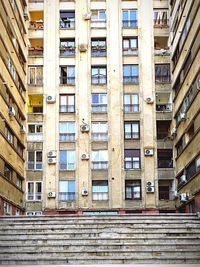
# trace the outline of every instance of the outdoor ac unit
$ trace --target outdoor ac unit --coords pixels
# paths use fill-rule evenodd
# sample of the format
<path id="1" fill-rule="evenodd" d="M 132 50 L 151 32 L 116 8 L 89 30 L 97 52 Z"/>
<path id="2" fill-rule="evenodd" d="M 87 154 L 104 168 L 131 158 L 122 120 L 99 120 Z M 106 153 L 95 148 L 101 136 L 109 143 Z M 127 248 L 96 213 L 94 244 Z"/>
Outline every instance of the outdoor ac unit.
<path id="1" fill-rule="evenodd" d="M 81 125 L 80 128 L 81 132 L 89 132 L 89 125 L 85 124 Z"/>
<path id="2" fill-rule="evenodd" d="M 144 151 L 144 155 L 147 156 L 153 156 L 154 152 L 154 150 L 152 149 L 145 149 Z"/>
<path id="3" fill-rule="evenodd" d="M 28 13 L 25 11 L 23 14 L 25 20 L 28 20 Z"/>
<path id="4" fill-rule="evenodd" d="M 186 175 L 182 175 L 180 178 L 181 183 L 185 183 L 187 180 L 186 179 Z"/>
<path id="5" fill-rule="evenodd" d="M 149 193 L 154 193 L 154 183 L 150 181 L 147 181 L 146 186 L 146 192 Z"/>
<path id="6" fill-rule="evenodd" d="M 9 115 L 11 116 L 15 116 L 16 113 L 14 107 L 10 106 L 8 110 Z"/>
<path id="7" fill-rule="evenodd" d="M 26 129 L 24 125 L 21 125 L 20 128 L 20 132 L 24 134 L 25 132 L 26 134 Z"/>
<path id="8" fill-rule="evenodd" d="M 87 50 L 87 45 L 85 44 L 80 44 L 79 47 L 79 51 L 82 52 L 86 52 Z"/>
<path id="9" fill-rule="evenodd" d="M 49 151 L 47 155 L 49 158 L 52 158 L 57 156 L 56 151 Z"/>
<path id="10" fill-rule="evenodd" d="M 197 90 L 200 90 L 200 78 L 198 78 L 196 82 L 197 88 Z"/>
<path id="11" fill-rule="evenodd" d="M 172 136 L 176 135 L 177 131 L 177 128 L 172 128 L 171 130 L 171 134 Z"/>
<path id="12" fill-rule="evenodd" d="M 151 104 L 155 101 L 154 100 L 152 96 L 150 96 L 146 98 L 146 103 Z"/>
<path id="13" fill-rule="evenodd" d="M 56 164 L 57 161 L 56 158 L 48 158 L 48 164 Z"/>
<path id="14" fill-rule="evenodd" d="M 186 202 L 188 199 L 187 193 L 181 193 L 180 196 L 180 201 L 182 202 Z"/>
<path id="15" fill-rule="evenodd" d="M 91 18 L 91 13 L 89 11 L 87 14 L 86 12 L 83 16 L 83 19 L 86 20 L 90 20 Z"/>
<path id="16" fill-rule="evenodd" d="M 167 50 L 165 49 L 161 49 L 160 51 L 161 55 L 166 55 L 167 54 Z"/>
<path id="17" fill-rule="evenodd" d="M 89 154 L 87 153 L 82 153 L 81 155 L 81 159 L 84 160 L 89 160 Z"/>
<path id="18" fill-rule="evenodd" d="M 51 95 L 48 95 L 46 99 L 47 103 L 55 103 L 56 99 L 55 96 Z"/>
<path id="19" fill-rule="evenodd" d="M 83 197 L 84 196 L 87 196 L 88 194 L 88 190 L 86 189 L 82 189 L 81 193 Z"/>
<path id="20" fill-rule="evenodd" d="M 48 193 L 48 198 L 55 198 L 56 197 L 56 193 L 51 191 L 49 192 Z"/>
<path id="21" fill-rule="evenodd" d="M 186 120 L 186 113 L 184 112 L 182 113 L 180 113 L 180 118 L 182 121 Z"/>

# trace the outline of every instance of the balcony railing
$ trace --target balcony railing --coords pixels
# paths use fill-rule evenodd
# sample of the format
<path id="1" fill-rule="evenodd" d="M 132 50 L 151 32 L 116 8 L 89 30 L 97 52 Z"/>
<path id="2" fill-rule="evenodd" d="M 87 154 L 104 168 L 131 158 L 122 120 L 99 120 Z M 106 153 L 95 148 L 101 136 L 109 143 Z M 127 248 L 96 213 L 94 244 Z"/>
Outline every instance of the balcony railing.
<path id="1" fill-rule="evenodd" d="M 125 169 L 139 169 L 140 167 L 140 161 L 126 161 L 126 159 L 124 163 Z"/>
<path id="2" fill-rule="evenodd" d="M 138 48 L 123 48 L 123 55 L 137 55 L 138 53 Z"/>
<path id="3" fill-rule="evenodd" d="M 27 166 L 29 171 L 30 170 L 42 170 L 43 165 L 42 162 L 40 162 L 28 161 Z"/>
<path id="4" fill-rule="evenodd" d="M 28 82 L 29 85 L 38 86 L 42 86 L 43 84 L 43 77 L 32 77 L 34 78 L 30 78 Z"/>
<path id="5" fill-rule="evenodd" d="M 32 47 L 31 46 L 28 50 L 28 56 L 41 56 L 42 58 L 43 54 L 43 47 L 38 48 Z"/>
<path id="6" fill-rule="evenodd" d="M 60 133 L 59 136 L 59 140 L 62 141 L 74 141 L 75 139 L 75 133 Z"/>
<path id="7" fill-rule="evenodd" d="M 171 80 L 170 75 L 162 75 L 158 76 L 158 74 L 155 78 L 156 83 L 169 83 Z"/>
<path id="8" fill-rule="evenodd" d="M 158 157 L 158 168 L 173 168 L 173 160 L 171 159 L 159 159 Z"/>
<path id="9" fill-rule="evenodd" d="M 104 75 L 95 75 L 93 76 L 92 77 L 92 84 L 106 84 L 107 80 L 106 76 Z"/>
<path id="10" fill-rule="evenodd" d="M 99 57 L 106 56 L 106 49 L 104 48 L 100 48 L 96 49 L 92 47 L 91 54 L 93 57 Z"/>
<path id="11" fill-rule="evenodd" d="M 138 84 L 139 82 L 139 77 L 137 76 L 123 76 L 123 83 L 126 84 Z"/>
<path id="12" fill-rule="evenodd" d="M 60 163 L 60 170 L 75 170 L 75 163 Z"/>
<path id="13" fill-rule="evenodd" d="M 60 28 L 63 29 L 74 29 L 75 27 L 75 21 L 73 20 L 66 20 L 62 19 L 64 20 L 60 20 Z"/>
<path id="14" fill-rule="evenodd" d="M 92 165 L 92 169 L 107 169 L 108 167 L 108 161 L 102 161 L 94 162 L 93 160 Z"/>
<path id="15" fill-rule="evenodd" d="M 66 84 L 71 85 L 75 85 L 75 77 L 60 77 L 60 84 Z"/>
<path id="16" fill-rule="evenodd" d="M 93 192 L 92 197 L 94 201 L 103 201 L 108 200 L 108 192 Z"/>
<path id="17" fill-rule="evenodd" d="M 156 104 L 156 111 L 163 112 L 171 112 L 172 110 L 172 104 L 167 104 L 169 103 L 165 104 Z"/>
<path id="18" fill-rule="evenodd" d="M 107 104 L 92 104 L 92 112 L 107 112 Z"/>
<path id="19" fill-rule="evenodd" d="M 60 50 L 60 56 L 74 56 L 75 54 L 75 47 L 61 47 Z"/>
<path id="20" fill-rule="evenodd" d="M 27 141 L 33 142 L 36 141 L 42 141 L 43 139 L 43 133 L 28 133 L 27 137 Z"/>
<path id="21" fill-rule="evenodd" d="M 122 22 L 123 28 L 133 28 L 137 27 L 137 20 L 123 20 Z"/>
<path id="22" fill-rule="evenodd" d="M 27 200 L 40 201 L 42 200 L 42 193 L 27 193 Z"/>
<path id="23" fill-rule="evenodd" d="M 154 19 L 154 27 L 157 28 L 168 28 L 169 26 L 169 20 L 168 19 L 164 20 L 160 20 L 156 19 L 155 21 Z"/>
<path id="24" fill-rule="evenodd" d="M 125 139 L 139 139 L 139 133 L 137 132 L 125 132 L 125 137 L 124 135 Z"/>
<path id="25" fill-rule="evenodd" d="M 108 139 L 108 133 L 92 133 L 92 140 L 95 141 L 104 141 Z"/>
<path id="26" fill-rule="evenodd" d="M 39 21 L 30 21 L 29 28 L 29 29 L 38 30 L 43 30 L 43 21 L 41 20 L 37 20 Z"/>
<path id="27" fill-rule="evenodd" d="M 92 19 L 94 20 L 91 20 L 91 28 L 105 28 L 106 26 L 106 21 L 105 20 L 101 20 L 95 19 L 97 20 Z"/>
<path id="28" fill-rule="evenodd" d="M 73 105 L 60 105 L 60 112 L 70 113 L 74 113 L 75 111 L 75 106 Z"/>
<path id="29" fill-rule="evenodd" d="M 160 140 L 167 138 L 169 135 L 169 133 L 167 132 L 158 132 L 157 135 L 157 139 Z"/>
<path id="30" fill-rule="evenodd" d="M 75 199 L 75 192 L 59 192 L 59 200 L 62 201 L 74 201 Z"/>
<path id="31" fill-rule="evenodd" d="M 156 48 L 155 47 L 154 53 L 155 55 L 162 56 L 169 56 L 170 55 L 170 51 L 169 48 L 164 49 L 160 48 L 162 49 Z"/>
<path id="32" fill-rule="evenodd" d="M 139 110 L 139 104 L 124 104 L 124 112 L 138 112 Z"/>
<path id="33" fill-rule="evenodd" d="M 29 108 L 32 108 L 32 112 L 29 113 L 35 113 L 38 114 L 36 113 L 40 114 L 43 113 L 43 106 L 29 106 Z"/>

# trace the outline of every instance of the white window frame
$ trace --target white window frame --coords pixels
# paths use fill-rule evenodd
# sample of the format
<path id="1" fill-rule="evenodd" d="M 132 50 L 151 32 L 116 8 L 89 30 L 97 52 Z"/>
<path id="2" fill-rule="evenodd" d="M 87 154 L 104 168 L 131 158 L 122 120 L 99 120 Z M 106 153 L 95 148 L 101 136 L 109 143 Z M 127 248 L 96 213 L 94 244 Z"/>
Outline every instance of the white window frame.
<path id="1" fill-rule="evenodd" d="M 42 195 L 43 185 L 42 181 L 27 181 L 26 184 L 26 200 L 29 201 L 42 201 Z M 33 185 L 33 192 L 31 195 L 28 191 L 28 185 L 32 183 Z M 41 193 L 36 192 L 36 186 L 39 182 L 41 185 Z M 30 198 L 31 196 L 31 200 Z"/>
<path id="2" fill-rule="evenodd" d="M 43 152 L 42 150 L 36 150 L 34 151 L 27 151 L 27 169 L 30 170 L 35 170 L 39 171 L 43 169 Z M 39 160 L 37 163 L 36 158 L 37 156 L 35 155 L 39 152 L 41 152 L 42 154 L 42 159 L 41 163 Z M 32 162 L 33 161 L 29 161 L 29 152 L 34 152 L 34 161 Z M 31 162 L 34 166 L 33 168 L 29 168 L 29 164 L 31 164 Z M 36 165 L 41 164 L 41 168 L 36 167 L 38 166 Z"/>

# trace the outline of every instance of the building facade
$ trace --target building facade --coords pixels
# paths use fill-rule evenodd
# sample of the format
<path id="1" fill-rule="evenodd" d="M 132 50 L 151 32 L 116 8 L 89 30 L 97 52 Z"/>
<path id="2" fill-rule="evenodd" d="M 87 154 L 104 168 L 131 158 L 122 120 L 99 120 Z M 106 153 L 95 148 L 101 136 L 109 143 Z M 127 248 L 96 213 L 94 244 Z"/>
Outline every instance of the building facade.
<path id="1" fill-rule="evenodd" d="M 29 0 L 28 6 L 29 16 L 28 90 L 26 187 L 26 208 L 28 214 L 52 213 L 101 212 L 125 213 L 140 212 L 175 212 L 175 185 L 173 155 L 173 142 L 169 133 L 172 119 L 172 98 L 170 68 L 170 54 L 168 42 L 169 30 L 169 18 L 168 1 L 114 1 L 89 1 Z"/>
<path id="2" fill-rule="evenodd" d="M 171 1 L 171 15 L 172 19 L 171 24 L 171 30 L 172 34 L 171 38 L 172 58 L 172 83 L 174 110 L 173 114 L 174 118 L 172 132 L 174 139 L 174 156 L 176 163 L 176 168 L 175 172 L 177 183 L 177 188 L 179 197 L 176 202 L 177 209 L 182 212 L 193 212 L 200 211 L 200 127 L 200 96 L 199 92 L 200 88 L 200 71 L 199 67 L 200 55 L 200 38 L 199 27 L 200 5 L 199 1 L 180 1 Z"/>
<path id="3" fill-rule="evenodd" d="M 25 110 L 26 94 L 26 77 L 27 55 L 26 51 L 27 43 L 26 17 L 24 16 L 27 5 L 26 1 L 1 1 L 0 4 L 0 66 L 0 215 L 19 215 L 24 213 L 25 209 L 24 201 L 25 183 L 24 179 L 25 175 L 24 163 L 25 161 L 25 124 L 26 114 Z"/>

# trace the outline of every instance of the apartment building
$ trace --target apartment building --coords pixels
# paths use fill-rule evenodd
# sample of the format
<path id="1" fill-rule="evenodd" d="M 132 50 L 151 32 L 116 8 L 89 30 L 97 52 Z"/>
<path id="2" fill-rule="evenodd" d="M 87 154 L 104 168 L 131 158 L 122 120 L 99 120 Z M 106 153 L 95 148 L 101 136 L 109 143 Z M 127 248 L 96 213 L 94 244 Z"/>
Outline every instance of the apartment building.
<path id="1" fill-rule="evenodd" d="M 173 158 L 173 142 L 170 136 L 170 126 L 172 119 L 172 99 L 170 69 L 170 55 L 168 43 L 169 29 L 169 20 L 168 1 L 127 1 L 103 0 L 93 1 L 29 0 L 28 6 L 29 14 L 28 91 L 26 189 L 26 204 L 27 214 L 108 212 L 113 213 L 158 212 L 175 211 L 175 186 Z"/>
<path id="2" fill-rule="evenodd" d="M 0 215 L 19 215 L 24 213 L 25 209 L 24 201 L 25 183 L 24 179 L 25 175 L 24 163 L 25 161 L 25 122 L 26 116 L 25 112 L 26 92 L 26 75 L 27 57 L 26 53 L 27 39 L 26 21 L 27 17 L 25 16 L 26 12 L 27 4 L 25 0 L 13 1 L 0 1 L 0 86 Z"/>
<path id="3" fill-rule="evenodd" d="M 176 202 L 177 209 L 182 212 L 193 212 L 200 211 L 200 127 L 200 96 L 199 92 L 200 88 L 200 70 L 199 66 L 200 58 L 200 27 L 199 23 L 200 9 L 200 4 L 198 0 L 190 1 L 177 0 L 170 3 L 172 20 L 171 23 L 171 30 L 172 34 L 171 38 L 172 58 L 172 80 L 173 98 L 174 110 L 173 114 L 174 118 L 172 128 L 172 134 L 174 138 L 174 155 L 176 164 L 175 175 L 176 175 L 177 187 L 179 197 Z"/>

